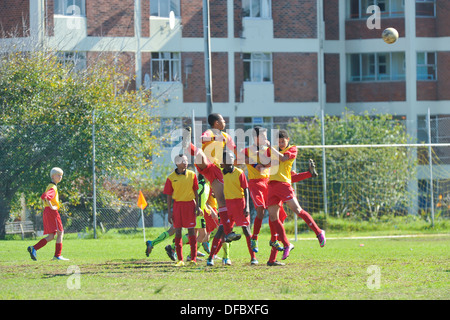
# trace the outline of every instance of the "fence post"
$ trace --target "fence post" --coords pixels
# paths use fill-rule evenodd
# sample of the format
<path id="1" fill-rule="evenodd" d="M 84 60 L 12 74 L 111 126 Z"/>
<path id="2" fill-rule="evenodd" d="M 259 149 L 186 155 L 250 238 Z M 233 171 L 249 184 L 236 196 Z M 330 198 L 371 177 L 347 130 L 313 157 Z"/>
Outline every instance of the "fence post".
<path id="1" fill-rule="evenodd" d="M 327 187 L 326 166 L 326 150 L 324 146 L 325 146 L 325 125 L 324 116 L 324 112 L 323 108 L 321 112 L 322 134 L 322 147 L 323 145 L 322 152 L 322 159 L 323 173 L 322 171 L 323 178 L 323 182 L 324 202 L 324 209 L 325 215 L 327 218 L 328 214 L 328 210 L 327 193 Z"/>
<path id="2" fill-rule="evenodd" d="M 92 162 L 93 168 L 92 166 L 93 174 L 93 223 L 94 239 L 97 239 L 96 226 L 96 216 L 97 212 L 96 203 L 96 184 L 95 163 L 95 108 L 92 112 L 92 139 L 93 147 Z"/>
<path id="3" fill-rule="evenodd" d="M 431 143 L 432 145 L 431 134 L 431 112 L 429 106 L 428 108 L 427 121 L 429 146 L 428 148 L 429 158 L 430 178 L 430 183 L 431 203 L 431 217 L 432 227 L 434 227 L 434 194 L 433 175 L 432 154 L 432 148 Z"/>

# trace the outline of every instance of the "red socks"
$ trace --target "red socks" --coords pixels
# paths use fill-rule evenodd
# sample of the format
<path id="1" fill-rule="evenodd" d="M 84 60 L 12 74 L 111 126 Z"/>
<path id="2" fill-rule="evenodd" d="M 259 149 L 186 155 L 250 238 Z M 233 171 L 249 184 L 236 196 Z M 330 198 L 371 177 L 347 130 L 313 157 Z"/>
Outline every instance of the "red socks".
<path id="1" fill-rule="evenodd" d="M 222 242 L 220 238 L 218 238 L 214 237 L 211 246 L 209 258 L 213 259 L 215 254 L 218 252 L 221 246 L 221 242 Z"/>
<path id="2" fill-rule="evenodd" d="M 47 240 L 44 238 L 40 240 L 37 244 L 33 246 L 35 250 L 38 250 L 43 247 L 47 244 Z"/>
<path id="3" fill-rule="evenodd" d="M 61 256 L 62 248 L 62 243 L 56 243 L 55 246 L 55 255 L 53 256 L 57 257 Z"/>
<path id="4" fill-rule="evenodd" d="M 300 212 L 299 217 L 301 217 L 314 232 L 316 235 L 316 236 L 320 234 L 321 230 L 317 225 L 309 213 L 302 209 Z"/>
<path id="5" fill-rule="evenodd" d="M 262 219 L 255 217 L 253 228 L 253 232 L 252 239 L 257 241 L 258 237 L 262 224 Z"/>
<path id="6" fill-rule="evenodd" d="M 255 251 L 254 253 L 251 247 L 251 238 L 252 237 L 248 236 L 246 238 L 248 248 L 251 258 L 251 259 L 255 259 Z"/>
<path id="7" fill-rule="evenodd" d="M 174 241 L 177 255 L 178 261 L 183 260 L 182 245 L 182 238 L 180 237 L 175 237 Z"/>
<path id="8" fill-rule="evenodd" d="M 219 212 L 220 220 L 222 223 L 224 230 L 224 234 L 227 235 L 232 232 L 232 228 L 230 225 L 230 221 L 228 215 L 227 207 L 220 207 L 218 211 Z"/>
<path id="9" fill-rule="evenodd" d="M 189 236 L 189 242 L 191 250 L 191 261 L 196 261 L 197 251 L 197 240 L 195 235 L 191 235 L 193 236 Z"/>

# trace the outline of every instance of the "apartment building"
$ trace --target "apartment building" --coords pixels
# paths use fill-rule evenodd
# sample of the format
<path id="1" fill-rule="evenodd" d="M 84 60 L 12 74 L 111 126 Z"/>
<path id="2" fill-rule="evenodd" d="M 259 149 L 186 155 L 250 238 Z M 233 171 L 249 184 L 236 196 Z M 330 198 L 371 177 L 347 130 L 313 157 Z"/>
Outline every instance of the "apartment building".
<path id="1" fill-rule="evenodd" d="M 271 126 L 287 122 L 295 117 L 312 117 L 322 114 L 339 115 L 347 108 L 358 113 L 366 110 L 377 113 L 390 113 L 406 119 L 408 133 L 420 141 L 427 142 L 425 118 L 429 109 L 434 123 L 432 142 L 450 142 L 450 18 L 450 1 L 446 0 L 210 0 L 210 34 L 212 91 L 213 111 L 225 115 L 229 128 L 248 128 L 256 124 Z M 0 4 L 1 43 L 11 41 L 11 37 L 37 39 L 61 52 L 62 59 L 83 68 L 91 56 L 101 52 L 114 52 L 123 56 L 136 76 L 135 86 L 148 88 L 161 103 L 160 114 L 164 118 L 162 132 L 180 125 L 193 114 L 204 120 L 207 114 L 205 84 L 205 49 L 202 0 L 3 0 Z M 400 39 L 394 44 L 388 45 L 379 38 L 385 27 L 394 27 L 399 31 Z M 375 4 L 380 10 L 380 24 L 377 29 L 373 19 L 375 12 L 366 10 Z M 450 155 L 444 150 L 441 159 L 450 165 Z M 169 19 L 172 11 L 175 19 Z M 437 180 L 448 176 L 436 176 Z"/>

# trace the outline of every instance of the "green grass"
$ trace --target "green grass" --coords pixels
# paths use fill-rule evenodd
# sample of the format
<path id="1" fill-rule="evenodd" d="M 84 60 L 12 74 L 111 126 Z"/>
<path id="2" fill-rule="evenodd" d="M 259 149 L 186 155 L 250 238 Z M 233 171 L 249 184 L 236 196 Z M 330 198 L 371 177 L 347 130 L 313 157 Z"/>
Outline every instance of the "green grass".
<path id="1" fill-rule="evenodd" d="M 38 261 L 32 261 L 25 249 L 37 241 L 33 239 L 0 241 L 0 299 L 148 299 L 152 300 L 205 299 L 257 300 L 264 299 L 274 300 L 333 299 L 345 300 L 364 299 L 413 299 L 446 300 L 450 298 L 450 280 L 450 234 L 442 235 L 427 234 L 422 237 L 382 239 L 356 239 L 336 240 L 342 233 L 327 232 L 328 241 L 326 247 L 320 249 L 317 240 L 307 240 L 313 237 L 313 233 L 300 234 L 293 250 L 284 267 L 266 267 L 269 254 L 268 235 L 264 232 L 260 238 L 260 251 L 257 255 L 260 265 L 250 266 L 250 259 L 244 238 L 232 245 L 232 266 L 225 267 L 217 260 L 215 267 L 206 267 L 204 260 L 194 267 L 176 268 L 166 255 L 163 247 L 171 241 L 167 240 L 155 247 L 149 259 L 144 256 L 145 246 L 140 232 L 131 231 L 127 233 L 103 235 L 100 239 L 77 239 L 76 235 L 67 235 L 64 241 L 63 255 L 71 259 L 67 262 L 52 261 L 54 241 L 38 251 Z M 380 289 L 371 289 L 367 286 L 370 275 L 367 270 L 373 264 L 380 268 Z M 67 273 L 69 265 L 80 269 L 80 289 L 70 289 L 74 276 Z M 147 238 L 153 238 L 164 229 L 159 228 L 147 229 Z M 190 250 L 185 246 L 185 255 Z M 215 291 L 211 288 L 221 288 Z"/>

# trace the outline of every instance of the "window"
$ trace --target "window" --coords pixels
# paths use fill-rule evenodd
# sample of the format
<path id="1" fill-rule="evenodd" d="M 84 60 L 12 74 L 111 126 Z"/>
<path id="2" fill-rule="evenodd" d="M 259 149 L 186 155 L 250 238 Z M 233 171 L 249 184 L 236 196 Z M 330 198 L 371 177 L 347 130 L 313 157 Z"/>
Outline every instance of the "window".
<path id="1" fill-rule="evenodd" d="M 269 53 L 246 53 L 243 55 L 244 69 L 244 81 L 249 82 L 272 82 L 272 55 Z"/>
<path id="2" fill-rule="evenodd" d="M 435 17 L 436 13 L 435 0 L 416 0 L 416 16 L 421 17 Z"/>
<path id="3" fill-rule="evenodd" d="M 380 9 L 381 17 L 404 17 L 404 0 L 348 0 L 348 18 L 353 19 L 366 19 L 374 13 L 367 13 L 368 6 L 377 5 Z"/>
<path id="4" fill-rule="evenodd" d="M 72 70 L 77 71 L 78 71 L 82 70 L 86 68 L 86 54 L 83 52 L 58 52 L 58 58 L 60 62 L 63 66 L 72 66 Z"/>
<path id="5" fill-rule="evenodd" d="M 168 18 L 169 16 L 170 11 L 174 11 L 175 16 L 179 17 L 180 15 L 180 0 L 154 0 L 150 1 L 150 16 L 164 17 Z"/>
<path id="6" fill-rule="evenodd" d="M 437 80 L 436 69 L 436 52 L 418 52 L 417 55 L 417 80 Z"/>
<path id="7" fill-rule="evenodd" d="M 245 17 L 258 18 L 271 18 L 271 0 L 243 0 L 242 5 L 243 3 L 243 16 Z"/>
<path id="8" fill-rule="evenodd" d="M 372 81 L 392 81 L 405 80 L 405 53 L 371 53 L 369 54 L 351 54 L 348 59 L 349 63 L 349 82 Z"/>
<path id="9" fill-rule="evenodd" d="M 54 10 L 55 14 L 63 15 L 68 16 L 84 16 L 86 15 L 86 11 L 85 0 L 55 0 L 54 5 Z"/>
<path id="10" fill-rule="evenodd" d="M 158 82 L 176 82 L 180 81 L 181 70 L 180 53 L 166 52 L 153 52 L 152 55 L 152 64 L 151 62 L 152 70 L 152 80 Z"/>

